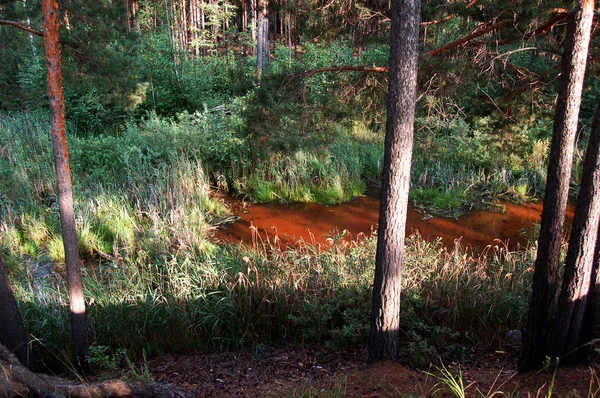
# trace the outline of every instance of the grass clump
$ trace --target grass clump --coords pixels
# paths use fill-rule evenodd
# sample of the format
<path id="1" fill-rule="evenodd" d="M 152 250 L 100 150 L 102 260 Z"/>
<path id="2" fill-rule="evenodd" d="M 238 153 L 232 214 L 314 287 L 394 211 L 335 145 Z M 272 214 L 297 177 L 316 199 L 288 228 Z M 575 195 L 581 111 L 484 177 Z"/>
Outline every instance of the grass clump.
<path id="1" fill-rule="evenodd" d="M 341 143 L 331 148 L 319 150 L 320 156 L 304 151 L 298 151 L 292 157 L 282 153 L 272 154 L 268 160 L 258 162 L 253 174 L 240 189 L 250 189 L 254 199 L 260 202 L 276 201 L 297 202 L 318 202 L 328 204 L 341 203 L 363 194 L 365 190 L 365 184 L 361 177 L 362 173 L 360 153 L 351 143 Z"/>

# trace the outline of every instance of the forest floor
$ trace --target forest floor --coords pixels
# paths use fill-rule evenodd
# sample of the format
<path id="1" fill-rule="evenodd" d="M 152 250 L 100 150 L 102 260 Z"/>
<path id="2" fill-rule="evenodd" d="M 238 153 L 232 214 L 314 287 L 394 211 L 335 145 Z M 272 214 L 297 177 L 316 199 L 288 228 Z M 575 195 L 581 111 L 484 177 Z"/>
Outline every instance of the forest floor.
<path id="1" fill-rule="evenodd" d="M 400 363 L 385 362 L 370 366 L 366 365 L 366 350 L 335 350 L 319 347 L 306 347 L 293 349 L 268 349 L 261 352 L 232 352 L 219 354 L 171 355 L 148 361 L 146 365 L 156 381 L 165 382 L 184 388 L 201 397 L 431 397 L 454 396 L 447 390 L 433 394 L 439 380 L 422 371 L 411 369 Z M 588 366 L 540 371 L 520 375 L 516 373 L 517 350 L 473 352 L 470 359 L 463 361 L 460 365 L 453 363 L 443 364 L 454 374 L 462 373 L 462 380 L 469 396 L 486 397 L 493 396 L 527 397 L 589 397 L 600 396 L 600 387 L 597 376 L 600 372 L 600 363 L 596 361 Z M 440 376 L 439 371 L 432 367 L 431 372 Z"/>

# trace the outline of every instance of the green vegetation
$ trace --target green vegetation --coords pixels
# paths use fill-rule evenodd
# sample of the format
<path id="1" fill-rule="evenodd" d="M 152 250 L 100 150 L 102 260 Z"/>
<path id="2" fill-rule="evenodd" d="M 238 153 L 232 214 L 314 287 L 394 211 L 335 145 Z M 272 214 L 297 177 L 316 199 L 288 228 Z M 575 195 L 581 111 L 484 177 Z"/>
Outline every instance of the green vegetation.
<path id="1" fill-rule="evenodd" d="M 374 243 L 372 238 L 350 249 L 341 242 L 323 253 L 309 246 L 283 250 L 267 243 L 258 247 L 217 247 L 208 240 L 208 229 L 231 218 L 225 206 L 212 195 L 216 188 L 262 201 L 316 201 L 336 204 L 362 194 L 380 179 L 383 150 L 382 133 L 377 123 L 354 117 L 338 102 L 322 104 L 317 114 L 307 115 L 291 101 L 272 102 L 275 109 L 262 106 L 269 87 L 294 70 L 274 62 L 262 85 L 230 100 L 223 107 L 161 117 L 152 111 L 139 120 L 127 122 L 114 132 L 81 132 L 75 123 L 69 124 L 69 140 L 81 254 L 85 259 L 85 285 L 91 338 L 95 345 L 109 347 L 113 359 L 124 349 L 133 357 L 196 350 L 232 349 L 313 341 L 336 346 L 353 346 L 367 340 Z M 415 236 L 408 243 L 403 294 L 403 358 L 417 366 L 426 366 L 437 357 L 463 356 L 472 342 L 500 340 L 506 330 L 520 328 L 527 301 L 532 252 L 512 253 L 498 250 L 480 258 L 470 258 L 459 248 L 448 252 Z M 0 164 L 1 252 L 10 268 L 18 296 L 37 350 L 49 367 L 61 366 L 52 352 L 70 350 L 67 301 L 63 280 L 55 274 L 43 283 L 30 279 L 36 268 L 60 269 L 63 260 L 47 121 L 44 112 L 10 112 L 0 117 L 0 142 L 4 142 Z M 514 153 L 501 150 L 507 143 L 497 142 L 490 118 L 457 116 L 447 122 L 424 113 L 419 119 L 414 156 L 412 201 L 426 212 L 459 215 L 464 209 L 488 205 L 498 198 L 522 201 L 542 194 L 549 123 L 534 122 L 508 134 Z M 311 77 L 309 103 L 323 101 L 339 82 L 353 77 Z M 323 57 L 324 47 L 306 45 L 305 59 Z M 215 70 L 223 74 L 228 61 L 216 58 L 200 61 L 219 63 Z M 332 107 L 338 107 L 339 119 L 328 120 Z M 423 101 L 433 108 L 435 100 L 427 96 Z M 339 51 L 348 51 L 344 43 L 337 43 Z M 287 106 L 293 106 L 280 117 L 275 116 Z M 303 122 L 306 135 L 297 130 Z"/>
<path id="2" fill-rule="evenodd" d="M 68 136 L 80 254 L 84 262 L 84 283 L 93 362 L 100 368 L 112 368 L 124 359 L 178 352 L 222 350 L 313 342 L 342 348 L 366 343 L 376 237 L 350 243 L 336 236 L 333 247 L 323 251 L 307 245 L 283 248 L 268 240 L 251 247 L 213 244 L 209 231 L 234 219 L 218 194 L 235 195 L 256 201 L 341 203 L 377 189 L 382 174 L 387 74 L 360 70 L 342 71 L 339 67 L 387 66 L 389 18 L 386 5 L 356 5 L 284 2 L 271 15 L 292 17 L 295 27 L 271 24 L 280 28 L 267 51 L 269 60 L 258 82 L 252 27 L 234 27 L 241 8 L 228 1 L 206 4 L 202 27 L 181 28 L 179 2 L 141 1 L 133 19 L 119 2 L 61 2 L 61 35 Z M 469 209 L 492 208 L 499 201 L 523 202 L 540 199 L 544 191 L 559 59 L 562 24 L 535 50 L 524 48 L 523 35 L 550 17 L 550 11 L 532 11 L 532 1 L 515 4 L 515 21 L 501 33 L 493 32 L 443 58 L 424 54 L 494 20 L 505 11 L 503 2 L 480 2 L 467 11 L 462 4 L 425 5 L 423 20 L 436 21 L 423 33 L 410 199 L 426 215 L 459 216 Z M 0 255 L 5 259 L 34 348 L 47 367 L 61 370 L 71 350 L 61 239 L 45 90 L 43 48 L 38 38 L 2 24 L 0 50 Z M 462 247 L 446 249 L 413 235 L 407 242 L 402 294 L 402 359 L 421 368 L 440 358 L 463 359 L 473 344 L 499 342 L 508 330 L 522 328 L 530 289 L 534 249 L 514 252 L 496 248 L 474 257 Z M 600 88 L 596 62 L 589 67 L 582 108 L 572 192 L 577 192 L 590 120 Z M 5 2 L 0 7 L 0 19 L 15 20 L 39 29 L 41 19 L 37 2 Z M 339 68 L 333 71 L 309 72 L 321 68 Z M 330 394 L 343 395 L 342 385 Z"/>
<path id="3" fill-rule="evenodd" d="M 138 125 L 129 124 L 118 136 L 70 137 L 80 251 L 86 260 L 84 287 L 88 305 L 90 336 L 95 345 L 111 349 L 94 354 L 105 366 L 127 350 L 129 356 L 140 357 L 144 351 L 150 356 L 181 352 L 314 342 L 341 347 L 361 344 L 367 337 L 375 238 L 350 246 L 341 238 L 331 249 L 321 252 L 310 245 L 284 249 L 265 241 L 255 247 L 215 246 L 207 239 L 207 230 L 230 217 L 224 205 L 211 197 L 210 179 L 237 187 L 240 192 L 271 184 L 265 192 L 277 192 L 278 198 L 298 198 L 303 183 L 312 188 L 305 193 L 325 201 L 336 202 L 363 188 L 377 166 L 369 162 L 381 148 L 373 138 L 362 146 L 348 142 L 333 142 L 326 157 L 300 151 L 291 159 L 279 154 L 269 159 L 253 159 L 245 141 L 229 129 L 236 116 L 225 117 L 208 112 L 191 115 L 182 114 L 177 121 L 151 116 Z M 462 354 L 469 342 L 500 340 L 507 330 L 520 327 L 530 281 L 531 251 L 513 253 L 497 249 L 480 258 L 467 257 L 461 248 L 445 252 L 439 243 L 427 243 L 417 236 L 408 241 L 403 293 L 403 335 L 406 361 L 423 367 L 436 358 Z M 60 366 L 52 352 L 69 352 L 70 342 L 65 280 L 51 270 L 60 266 L 63 257 L 52 174 L 49 136 L 44 114 L 10 114 L 2 117 L 0 136 L 8 145 L 0 161 L 2 220 L 1 251 L 12 271 L 15 289 L 37 350 L 48 366 Z M 257 166 L 245 168 L 233 158 L 254 160 Z M 41 280 L 32 276 L 45 268 L 50 275 Z M 232 133 L 218 145 L 216 136 L 227 137 L 227 130 Z"/>

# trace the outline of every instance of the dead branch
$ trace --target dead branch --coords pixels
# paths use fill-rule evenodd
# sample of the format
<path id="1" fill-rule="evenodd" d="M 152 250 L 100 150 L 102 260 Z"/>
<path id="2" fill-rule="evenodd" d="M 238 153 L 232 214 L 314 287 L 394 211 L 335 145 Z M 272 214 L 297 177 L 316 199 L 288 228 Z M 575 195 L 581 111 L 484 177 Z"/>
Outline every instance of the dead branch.
<path id="1" fill-rule="evenodd" d="M 443 18 L 431 21 L 424 21 L 420 23 L 420 26 L 427 26 L 439 24 L 439 23 L 444 22 L 457 16 L 458 15 L 457 13 L 453 13 L 445 16 Z M 472 0 L 467 4 L 465 5 L 465 9 L 467 9 L 474 5 L 478 0 Z"/>
<path id="2" fill-rule="evenodd" d="M 128 397 L 139 398 L 150 397 L 181 398 L 194 396 L 187 391 L 179 389 L 171 385 L 152 381 L 136 381 L 108 380 L 100 382 L 85 384 L 70 381 L 55 377 L 47 376 L 42 376 L 52 387 L 69 397 L 79 397 L 83 398 L 96 397 Z"/>
<path id="3" fill-rule="evenodd" d="M 92 246 L 92 251 L 97 255 L 103 259 L 109 262 L 116 263 L 116 259 L 112 256 L 108 254 L 103 252 L 102 250 L 95 246 L 93 248 Z"/>
<path id="4" fill-rule="evenodd" d="M 427 26 L 439 24 L 439 23 L 444 22 L 457 16 L 458 14 L 455 13 L 444 16 L 443 18 L 431 21 L 422 21 L 420 24 L 420 26 Z"/>
<path id="5" fill-rule="evenodd" d="M 541 74 L 537 76 L 535 80 L 524 85 L 519 88 L 511 93 L 508 98 L 511 101 L 523 92 L 537 85 L 538 84 L 543 83 L 543 79 L 547 77 L 550 73 L 561 67 L 561 64 L 558 64 Z"/>
<path id="6" fill-rule="evenodd" d="M 12 26 L 25 31 L 31 34 L 38 36 L 43 37 L 43 32 L 31 28 L 15 21 L 4 20 L 0 20 L 0 25 L 5 25 Z"/>
<path id="7" fill-rule="evenodd" d="M 44 397 L 50 397 L 54 398 L 65 397 L 64 395 L 56 391 L 51 385 L 47 383 L 36 374 L 20 364 L 20 363 L 14 354 L 3 345 L 0 343 L 0 368 L 2 368 L 6 377 L 9 382 L 15 381 L 26 386 L 29 391 L 37 396 Z"/>
<path id="8" fill-rule="evenodd" d="M 543 33 L 552 28 L 555 24 L 571 17 L 572 13 L 566 12 L 561 12 L 556 15 L 545 22 L 534 30 L 525 34 L 524 37 L 525 40 L 529 40 L 531 38 L 539 35 Z"/>
<path id="9" fill-rule="evenodd" d="M 445 45 L 436 49 L 432 50 L 427 53 L 430 56 L 436 56 L 440 54 L 445 51 L 453 49 L 472 40 L 485 34 L 498 29 L 512 22 L 512 20 L 506 19 L 488 26 L 488 27 L 464 37 L 460 38 Z"/>

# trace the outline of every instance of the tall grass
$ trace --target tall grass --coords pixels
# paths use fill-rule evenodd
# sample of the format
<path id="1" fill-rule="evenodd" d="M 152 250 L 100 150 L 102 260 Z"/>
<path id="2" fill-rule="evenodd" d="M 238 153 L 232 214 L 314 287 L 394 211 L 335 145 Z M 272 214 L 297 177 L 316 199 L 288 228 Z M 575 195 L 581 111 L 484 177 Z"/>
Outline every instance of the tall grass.
<path id="1" fill-rule="evenodd" d="M 327 148 L 322 148 L 312 153 L 305 151 L 297 151 L 292 155 L 281 153 L 271 154 L 268 160 L 258 161 L 253 174 L 240 186 L 240 190 L 249 189 L 254 199 L 261 202 L 271 201 L 302 202 L 317 202 L 329 204 L 345 202 L 364 193 L 365 186 L 360 148 L 349 142 L 342 142 Z"/>
<path id="2" fill-rule="evenodd" d="M 84 285 L 88 306 L 89 327 L 94 344 L 128 349 L 131 355 L 139 355 L 143 350 L 153 356 L 171 352 L 249 348 L 267 345 L 318 343 L 339 347 L 362 345 L 367 339 L 375 239 L 371 238 L 356 242 L 338 241 L 328 250 L 319 250 L 307 243 L 291 248 L 280 247 L 278 241 L 258 242 L 252 247 L 232 246 L 217 248 L 210 254 L 172 253 L 166 249 L 160 254 L 140 250 L 136 256 L 119 264 L 96 263 L 86 266 Z M 485 257 L 471 258 L 459 247 L 447 252 L 439 243 L 424 242 L 418 235 L 408 239 L 403 282 L 401 326 L 404 351 L 402 356 L 417 366 L 424 366 L 440 357 L 454 355 L 456 347 L 466 343 L 488 343 L 501 340 L 508 329 L 520 328 L 525 312 L 530 281 L 529 272 L 530 252 L 514 253 L 495 247 Z M 33 285 L 15 284 L 29 330 L 44 346 L 69 352 L 67 300 L 63 280 L 57 277 L 41 296 Z"/>
<path id="3" fill-rule="evenodd" d="M 120 137 L 105 137 L 82 139 L 70 136 L 76 219 L 81 254 L 86 255 L 107 254 L 117 260 L 136 255 L 140 249 L 172 247 L 193 252 L 204 251 L 211 247 L 205 236 L 211 224 L 226 216 L 225 207 L 210 197 L 210 188 L 201 161 L 172 142 L 170 146 L 151 141 L 158 138 L 166 141 L 166 137 L 149 137 L 132 128 Z M 0 250 L 16 266 L 24 256 L 61 263 L 63 258 L 57 210 L 54 174 L 47 119 L 45 114 L 2 116 L 0 127 L 0 142 L 6 143 L 0 162 L 0 210 L 2 234 L 0 238 Z"/>

